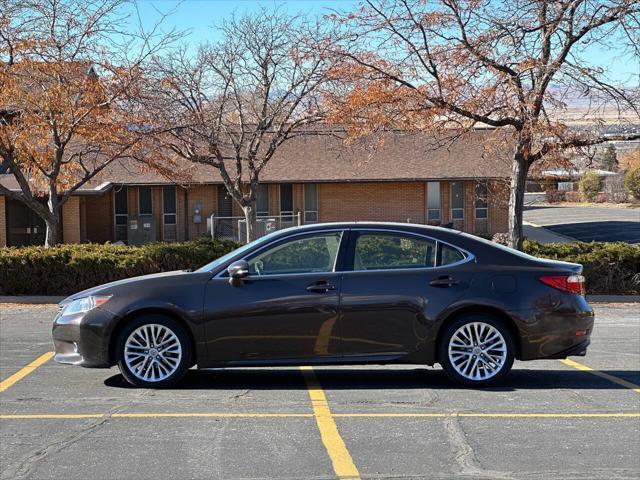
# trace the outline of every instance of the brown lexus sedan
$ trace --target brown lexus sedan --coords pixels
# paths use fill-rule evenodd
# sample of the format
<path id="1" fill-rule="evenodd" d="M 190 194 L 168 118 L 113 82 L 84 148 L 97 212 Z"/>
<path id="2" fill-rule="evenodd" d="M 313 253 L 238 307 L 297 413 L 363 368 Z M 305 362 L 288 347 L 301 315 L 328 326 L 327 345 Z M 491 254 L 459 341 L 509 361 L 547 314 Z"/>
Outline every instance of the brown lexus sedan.
<path id="1" fill-rule="evenodd" d="M 432 365 L 438 362 L 453 381 L 472 386 L 484 386 L 504 379 L 515 360 L 560 359 L 572 355 L 585 355 L 594 323 L 594 313 L 585 299 L 582 265 L 536 258 L 458 231 L 420 225 L 383 223 L 336 223 L 312 225 L 277 231 L 248 244 L 195 271 L 168 272 L 122 280 L 77 293 L 62 301 L 52 327 L 57 362 L 90 367 L 110 367 L 117 364 L 124 377 L 132 384 L 145 387 L 166 387 L 179 381 L 190 367 L 207 368 L 255 366 L 377 364 L 398 363 Z"/>

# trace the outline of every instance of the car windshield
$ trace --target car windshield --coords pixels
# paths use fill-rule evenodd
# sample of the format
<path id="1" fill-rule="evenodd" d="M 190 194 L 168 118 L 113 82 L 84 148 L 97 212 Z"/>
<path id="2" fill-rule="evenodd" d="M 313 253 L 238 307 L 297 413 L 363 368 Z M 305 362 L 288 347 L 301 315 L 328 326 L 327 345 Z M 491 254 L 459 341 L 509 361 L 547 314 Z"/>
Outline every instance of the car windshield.
<path id="1" fill-rule="evenodd" d="M 234 257 L 243 253 L 251 249 L 257 245 L 269 240 L 279 233 L 282 233 L 282 231 L 276 231 L 261 237 L 238 248 L 230 252 L 207 264 L 196 270 L 196 272 L 206 272 L 211 271 L 215 269 L 223 264 L 227 262 Z"/>

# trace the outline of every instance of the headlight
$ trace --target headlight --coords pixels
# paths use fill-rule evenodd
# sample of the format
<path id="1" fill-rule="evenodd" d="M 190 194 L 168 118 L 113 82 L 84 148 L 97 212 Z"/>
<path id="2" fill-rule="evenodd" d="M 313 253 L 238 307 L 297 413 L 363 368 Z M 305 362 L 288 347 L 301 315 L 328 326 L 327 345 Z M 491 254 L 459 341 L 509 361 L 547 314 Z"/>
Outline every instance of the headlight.
<path id="1" fill-rule="evenodd" d="M 112 296 L 88 296 L 90 297 L 85 297 L 74 300 L 64 307 L 62 311 L 62 315 L 72 315 L 87 312 L 107 302 Z"/>

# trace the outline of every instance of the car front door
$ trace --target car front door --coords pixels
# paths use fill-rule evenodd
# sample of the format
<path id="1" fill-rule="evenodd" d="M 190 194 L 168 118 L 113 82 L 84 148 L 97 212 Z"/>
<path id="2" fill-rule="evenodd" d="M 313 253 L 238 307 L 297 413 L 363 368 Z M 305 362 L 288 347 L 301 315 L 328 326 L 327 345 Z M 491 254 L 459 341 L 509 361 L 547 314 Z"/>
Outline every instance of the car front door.
<path id="1" fill-rule="evenodd" d="M 238 282 L 231 282 L 226 272 L 210 280 L 206 288 L 204 311 L 205 315 L 208 359 L 207 363 L 259 361 L 282 361 L 339 355 L 339 338 L 334 328 L 337 321 L 342 272 L 337 271 L 347 245 L 341 242 L 348 236 L 341 229 L 300 234 L 277 241 L 262 248 L 245 258 L 249 266 L 249 276 Z"/>
<path id="2" fill-rule="evenodd" d="M 341 296 L 341 316 L 339 327 L 343 337 L 343 350 L 345 357 L 362 357 L 371 360 L 388 360 L 414 354 L 419 362 L 431 336 L 435 335 L 434 320 L 442 310 L 462 296 L 470 283 L 472 274 L 469 269 L 463 252 L 433 239 L 412 233 L 380 230 L 352 230 L 347 263 L 343 277 Z"/>

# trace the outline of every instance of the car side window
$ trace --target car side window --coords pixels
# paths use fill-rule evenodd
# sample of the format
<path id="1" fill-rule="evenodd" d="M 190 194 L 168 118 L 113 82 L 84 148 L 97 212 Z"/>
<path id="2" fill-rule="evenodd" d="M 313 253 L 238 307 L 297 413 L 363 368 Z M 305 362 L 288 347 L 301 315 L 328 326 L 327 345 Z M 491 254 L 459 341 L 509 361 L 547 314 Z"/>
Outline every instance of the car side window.
<path id="1" fill-rule="evenodd" d="M 441 247 L 440 260 L 439 265 L 442 266 L 455 263 L 465 259 L 465 255 L 459 250 L 453 247 L 441 243 Z"/>
<path id="2" fill-rule="evenodd" d="M 260 253 L 248 260 L 250 275 L 265 275 L 296 274 L 300 273 L 329 272 L 333 271 L 341 240 L 341 231 L 298 238 L 281 243 Z"/>
<path id="3" fill-rule="evenodd" d="M 357 237 L 354 254 L 354 270 L 369 270 L 435 267 L 436 244 L 434 240 L 407 235 L 391 233 L 362 233 Z"/>

